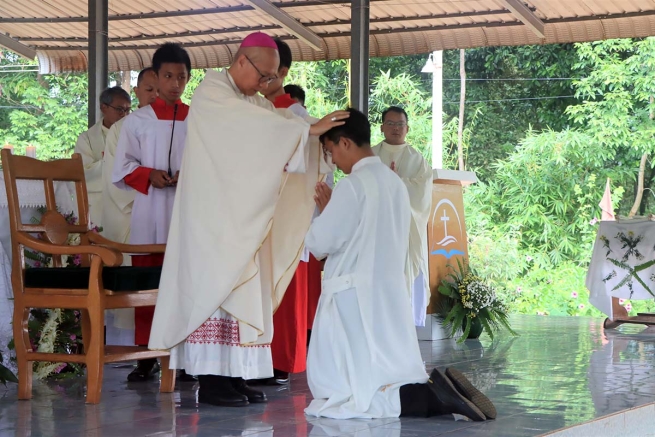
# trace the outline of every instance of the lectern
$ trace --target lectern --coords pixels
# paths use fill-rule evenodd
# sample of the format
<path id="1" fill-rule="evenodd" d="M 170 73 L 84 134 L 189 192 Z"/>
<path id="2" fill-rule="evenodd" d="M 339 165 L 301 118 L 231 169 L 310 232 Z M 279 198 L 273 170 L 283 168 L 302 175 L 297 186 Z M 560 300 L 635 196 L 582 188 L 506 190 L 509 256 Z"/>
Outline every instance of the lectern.
<path id="1" fill-rule="evenodd" d="M 441 296 L 438 289 L 442 282 L 452 270 L 450 266 L 457 266 L 458 259 L 461 263 L 468 262 L 468 255 L 467 238 L 463 197 L 463 187 L 478 181 L 475 173 L 468 171 L 462 171 L 435 169 L 433 173 L 432 204 L 430 217 L 428 224 L 429 282 L 431 296 L 427 311 L 426 326 L 417 328 L 418 340 L 435 340 L 449 337 L 444 332 L 441 326 L 441 320 L 432 316 L 436 311 Z"/>

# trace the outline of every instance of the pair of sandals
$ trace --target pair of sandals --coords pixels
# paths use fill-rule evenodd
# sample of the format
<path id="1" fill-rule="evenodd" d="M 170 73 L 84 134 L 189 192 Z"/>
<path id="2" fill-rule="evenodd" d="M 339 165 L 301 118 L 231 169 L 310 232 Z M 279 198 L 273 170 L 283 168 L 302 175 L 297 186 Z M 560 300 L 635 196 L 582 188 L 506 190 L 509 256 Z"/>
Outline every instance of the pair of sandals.
<path id="1" fill-rule="evenodd" d="M 128 382 L 144 382 L 154 380 L 159 373 L 161 369 L 160 365 L 156 359 L 148 359 L 144 360 L 137 361 L 137 366 L 127 377 Z M 187 374 L 183 369 L 177 371 L 176 378 L 177 381 L 186 382 L 196 382 L 197 378 L 195 376 Z"/>

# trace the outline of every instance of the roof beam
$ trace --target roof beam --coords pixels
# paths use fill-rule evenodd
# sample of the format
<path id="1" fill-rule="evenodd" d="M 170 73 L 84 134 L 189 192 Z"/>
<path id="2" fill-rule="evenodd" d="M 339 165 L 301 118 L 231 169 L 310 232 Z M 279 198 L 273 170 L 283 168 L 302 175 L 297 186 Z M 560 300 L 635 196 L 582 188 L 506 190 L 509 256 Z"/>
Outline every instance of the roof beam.
<path id="1" fill-rule="evenodd" d="M 138 41 L 162 39 L 192 37 L 209 35 L 261 31 L 280 29 L 281 25 L 263 25 L 249 28 L 243 27 L 238 27 L 219 29 L 173 33 L 150 35 L 141 35 L 129 37 L 115 38 L 109 38 L 109 43 L 117 43 L 131 41 Z M 511 12 L 505 9 L 499 10 L 454 13 L 407 16 L 401 18 L 393 17 L 385 17 L 371 18 L 370 24 L 393 22 L 391 23 L 402 23 L 416 21 L 424 21 L 445 19 L 464 18 L 480 16 L 490 16 L 511 14 Z M 88 42 L 87 38 L 67 37 L 21 37 L 19 41 L 28 42 L 63 42 L 84 43 Z M 341 25 L 351 25 L 351 19 L 335 19 L 330 21 L 318 22 L 312 22 L 300 23 L 307 27 L 323 27 Z"/>
<path id="2" fill-rule="evenodd" d="M 108 21 L 115 21 L 136 20 L 160 18 L 213 14 L 230 13 L 254 10 L 255 6 L 243 5 L 231 6 L 211 8 L 170 11 L 164 11 L 132 14 L 112 15 L 108 17 Z M 89 17 L 83 16 L 75 17 L 0 17 L 0 23 L 58 23 L 87 22 Z M 273 2 L 272 5 L 277 8 L 297 7 L 297 8 L 344 4 L 350 3 L 350 0 L 309 0 L 301 2 Z"/>
<path id="3" fill-rule="evenodd" d="M 267 0 L 247 0 L 252 6 L 268 15 L 276 22 L 293 35 L 303 41 L 316 50 L 321 51 L 323 50 L 322 43 L 322 39 L 315 33 L 305 27 L 298 21 L 290 15 L 283 11 Z"/>
<path id="4" fill-rule="evenodd" d="M 27 59 L 32 60 L 36 59 L 36 50 L 28 46 L 21 43 L 17 40 L 3 34 L 0 34 L 0 45 L 14 52 Z"/>
<path id="5" fill-rule="evenodd" d="M 545 38 L 544 28 L 545 26 L 543 21 L 520 0 L 499 0 L 499 3 L 503 5 L 512 12 L 512 14 L 522 22 L 534 33 L 540 38 Z"/>

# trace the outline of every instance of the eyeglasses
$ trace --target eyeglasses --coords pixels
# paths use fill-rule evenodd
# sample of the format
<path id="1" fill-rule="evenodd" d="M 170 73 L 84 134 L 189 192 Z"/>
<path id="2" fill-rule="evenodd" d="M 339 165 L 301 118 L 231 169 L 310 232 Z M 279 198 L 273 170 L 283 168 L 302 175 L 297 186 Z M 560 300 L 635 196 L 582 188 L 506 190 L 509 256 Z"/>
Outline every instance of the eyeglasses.
<path id="1" fill-rule="evenodd" d="M 403 122 L 395 122 L 387 121 L 383 123 L 385 126 L 392 127 L 398 127 L 402 128 L 407 126 L 407 123 Z"/>
<path id="2" fill-rule="evenodd" d="M 324 145 L 322 148 L 324 156 L 324 158 L 327 162 L 328 158 L 330 158 L 332 157 L 332 153 L 329 151 L 327 149 Z"/>
<path id="3" fill-rule="evenodd" d="M 245 57 L 261 77 L 259 82 L 261 85 L 265 84 L 267 85 L 271 83 L 279 77 L 275 76 L 268 76 L 263 74 L 258 68 L 250 59 L 247 55 L 244 54 Z"/>
<path id="4" fill-rule="evenodd" d="M 130 113 L 131 112 L 131 108 L 120 107 L 116 107 L 111 105 L 106 105 L 109 107 L 120 113 L 122 115 L 126 115 Z"/>

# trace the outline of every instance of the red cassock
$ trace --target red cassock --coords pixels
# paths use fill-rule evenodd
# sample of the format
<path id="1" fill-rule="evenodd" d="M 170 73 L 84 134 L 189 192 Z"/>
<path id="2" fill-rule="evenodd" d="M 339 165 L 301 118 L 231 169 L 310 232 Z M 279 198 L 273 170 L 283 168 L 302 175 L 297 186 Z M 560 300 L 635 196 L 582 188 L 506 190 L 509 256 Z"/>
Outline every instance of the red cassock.
<path id="1" fill-rule="evenodd" d="M 150 331 L 154 314 L 154 306 L 148 307 L 139 307 L 135 308 L 135 345 L 147 346 L 149 342 Z M 177 101 L 178 107 L 177 112 L 174 112 L 174 107 L 167 105 L 159 98 L 151 104 L 156 115 L 159 120 L 174 120 L 182 121 L 186 119 L 189 109 L 188 105 L 183 104 L 181 100 Z M 144 167 L 139 167 L 124 178 L 124 182 L 131 187 L 140 192 L 147 195 L 150 187 L 149 173 L 154 169 Z M 163 265 L 164 254 L 153 254 L 149 255 L 133 255 L 131 258 L 133 267 L 151 267 Z M 168 147 L 168 144 L 162 144 L 162 147 Z"/>
<path id="2" fill-rule="evenodd" d="M 296 373 L 306 371 L 307 343 L 307 332 L 312 326 L 317 307 L 321 289 L 321 264 L 311 255 L 309 263 L 301 261 L 279 307 L 273 316 L 274 332 L 271 348 L 274 368 L 283 372 Z M 275 108 L 287 108 L 297 103 L 287 94 L 277 97 L 274 103 Z"/>

